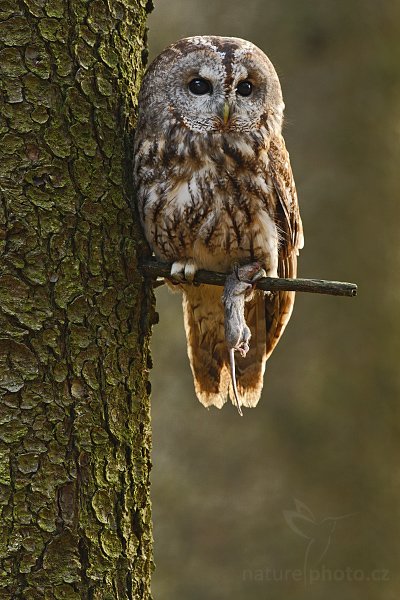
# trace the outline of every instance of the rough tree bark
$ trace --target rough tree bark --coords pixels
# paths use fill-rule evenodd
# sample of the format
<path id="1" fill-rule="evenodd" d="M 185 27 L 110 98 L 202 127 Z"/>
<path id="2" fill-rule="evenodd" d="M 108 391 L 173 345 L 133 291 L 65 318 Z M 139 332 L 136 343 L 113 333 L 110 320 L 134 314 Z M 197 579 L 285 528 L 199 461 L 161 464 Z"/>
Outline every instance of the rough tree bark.
<path id="1" fill-rule="evenodd" d="M 1 263 L 0 282 L 0 488 L 1 527 L 0 548 L 0 599 L 149 599 L 149 580 L 152 563 L 150 503 L 149 499 L 150 431 L 147 371 L 149 331 L 152 312 L 152 295 L 135 266 L 144 244 L 126 201 L 132 194 L 125 174 L 129 122 L 143 66 L 146 13 L 150 3 L 134 0 L 0 0 L 0 70 L 1 74 L 0 173 L 1 193 L 0 216 Z"/>

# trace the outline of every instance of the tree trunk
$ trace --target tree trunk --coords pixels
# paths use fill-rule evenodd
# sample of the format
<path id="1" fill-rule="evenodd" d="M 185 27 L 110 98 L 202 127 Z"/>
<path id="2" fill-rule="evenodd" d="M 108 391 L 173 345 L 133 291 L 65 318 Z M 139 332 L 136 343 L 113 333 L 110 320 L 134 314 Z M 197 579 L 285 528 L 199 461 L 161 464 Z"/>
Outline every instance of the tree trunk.
<path id="1" fill-rule="evenodd" d="M 1 263 L 0 286 L 0 489 L 1 526 L 0 549 L 0 599 L 149 599 L 149 582 L 152 565 L 152 541 L 149 490 L 150 449 L 149 386 L 147 379 L 149 330 L 153 311 L 152 296 L 136 267 L 138 254 L 145 248 L 127 200 L 132 194 L 128 173 L 130 147 L 128 133 L 143 65 L 146 14 L 151 6 L 138 0 L 2 0 L 0 6 L 0 66 L 2 91 L 0 133 L 0 240 Z"/>

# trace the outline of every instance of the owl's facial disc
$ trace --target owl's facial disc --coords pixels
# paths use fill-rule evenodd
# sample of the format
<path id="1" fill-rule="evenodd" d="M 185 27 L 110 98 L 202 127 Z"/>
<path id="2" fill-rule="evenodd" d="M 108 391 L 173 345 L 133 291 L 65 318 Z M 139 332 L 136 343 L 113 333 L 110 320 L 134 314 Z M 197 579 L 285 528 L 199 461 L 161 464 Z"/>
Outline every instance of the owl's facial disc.
<path id="1" fill-rule="evenodd" d="M 181 58 L 179 77 L 169 78 L 171 82 L 173 105 L 174 113 L 179 115 L 185 126 L 193 131 L 204 132 L 218 131 L 223 132 L 248 131 L 258 126 L 266 107 L 269 91 L 267 74 L 262 72 L 259 66 L 254 64 L 254 58 L 248 53 L 236 57 L 235 53 L 217 52 L 211 54 L 198 48 Z"/>
<path id="2" fill-rule="evenodd" d="M 233 38 L 200 36 L 181 40 L 166 49 L 153 63 L 143 83 L 142 102 L 151 107 L 147 112 L 164 131 L 177 120 L 185 127 L 194 132 L 202 133 L 215 132 L 247 132 L 255 130 L 268 119 L 268 129 L 279 128 L 282 122 L 283 104 L 279 81 L 274 68 L 267 57 L 254 44 Z M 172 120 L 165 119 L 166 109 Z M 147 86 L 147 81 L 151 81 L 152 87 Z"/>

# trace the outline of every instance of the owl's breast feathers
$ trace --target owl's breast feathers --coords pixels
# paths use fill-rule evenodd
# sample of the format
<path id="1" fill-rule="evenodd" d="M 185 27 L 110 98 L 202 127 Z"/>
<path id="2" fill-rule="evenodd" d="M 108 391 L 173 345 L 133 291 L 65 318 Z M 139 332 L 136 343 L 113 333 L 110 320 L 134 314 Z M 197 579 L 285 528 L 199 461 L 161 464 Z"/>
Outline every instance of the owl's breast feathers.
<path id="1" fill-rule="evenodd" d="M 277 197 L 269 166 L 269 138 L 266 130 L 262 127 L 254 133 L 225 133 L 214 132 L 198 134 L 177 127 L 169 132 L 167 143 L 155 137 L 139 144 L 136 151 L 136 178 L 138 186 L 139 209 L 146 235 L 157 257 L 170 261 L 192 257 L 200 267 L 215 270 L 228 270 L 235 260 L 261 260 L 272 275 L 276 275 L 278 257 L 271 256 L 278 246 L 280 233 L 276 215 Z"/>

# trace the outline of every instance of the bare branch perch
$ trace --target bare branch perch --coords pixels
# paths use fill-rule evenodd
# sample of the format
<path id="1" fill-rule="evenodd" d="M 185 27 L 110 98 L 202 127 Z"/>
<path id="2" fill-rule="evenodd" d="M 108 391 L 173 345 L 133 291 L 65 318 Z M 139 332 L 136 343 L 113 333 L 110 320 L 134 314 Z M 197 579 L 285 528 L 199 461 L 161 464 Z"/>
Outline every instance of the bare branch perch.
<path id="1" fill-rule="evenodd" d="M 265 277 L 257 281 L 256 288 L 266 291 L 289 291 L 315 293 L 351 297 L 357 295 L 357 285 L 353 283 L 314 279 L 305 279 L 275 278 Z M 155 279 L 158 277 L 170 278 L 171 264 L 151 259 L 142 261 L 141 268 L 147 276 Z M 224 273 L 213 272 L 204 270 L 199 270 L 194 279 L 195 283 L 224 286 L 226 277 Z"/>

